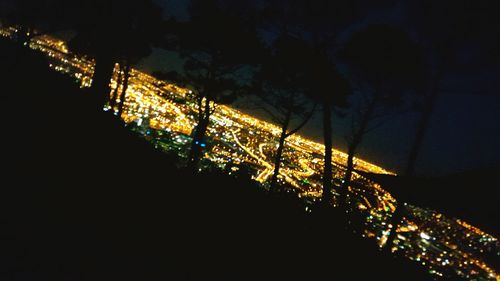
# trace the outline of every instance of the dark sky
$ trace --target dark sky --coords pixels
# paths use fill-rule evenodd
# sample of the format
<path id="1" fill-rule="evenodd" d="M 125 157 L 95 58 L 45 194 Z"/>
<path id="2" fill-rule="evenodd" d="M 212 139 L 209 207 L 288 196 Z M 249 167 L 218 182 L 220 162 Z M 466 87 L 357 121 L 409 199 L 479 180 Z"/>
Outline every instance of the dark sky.
<path id="1" fill-rule="evenodd" d="M 189 18 L 189 16 L 187 8 L 189 4 L 189 0 L 153 0 L 158 4 L 163 7 L 163 9 L 165 17 L 169 17 L 174 16 L 176 19 L 181 20 L 185 20 Z"/>
<path id="2" fill-rule="evenodd" d="M 500 167 L 500 78 L 500 68 L 480 63 L 468 69 L 462 69 L 449 74 L 446 78 L 444 83 L 447 87 L 460 90 L 461 94 L 441 94 L 434 112 L 431 118 L 431 125 L 427 134 L 417 165 L 416 174 L 428 176 L 436 176 L 490 167 Z M 417 116 L 414 112 L 400 116 L 389 122 L 383 127 L 371 133 L 367 136 L 360 149 L 360 157 L 398 173 L 403 170 L 416 125 Z M 181 65 L 181 60 L 170 53 L 160 50 L 156 50 L 153 55 L 142 62 L 141 67 L 147 71 L 177 68 Z M 382 21 L 399 24 L 405 21 L 404 7 L 401 3 L 385 10 L 373 11 L 365 21 Z M 188 18 L 187 6 L 188 0 L 157 0 L 164 8 L 165 16 L 174 16 L 179 19 L 184 20 Z M 336 119 L 334 123 L 334 139 L 336 143 L 335 147 L 345 151 L 346 145 L 344 137 L 347 131 L 349 119 L 342 120 Z M 300 133 L 315 140 L 321 141 L 321 123 L 319 118 L 316 118 Z M 463 51 L 463 60 L 474 59 L 476 54 L 472 47 Z M 487 93 L 476 94 L 475 90 L 483 90 Z"/>

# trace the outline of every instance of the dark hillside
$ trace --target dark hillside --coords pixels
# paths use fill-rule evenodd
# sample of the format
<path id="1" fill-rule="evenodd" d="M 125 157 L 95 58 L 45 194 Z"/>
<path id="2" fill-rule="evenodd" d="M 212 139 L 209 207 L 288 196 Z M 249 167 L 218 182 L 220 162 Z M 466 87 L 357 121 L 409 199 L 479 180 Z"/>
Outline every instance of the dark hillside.
<path id="1" fill-rule="evenodd" d="M 217 172 L 206 173 L 196 176 L 176 167 L 176 157 L 158 152 L 148 143 L 123 126 L 114 116 L 92 110 L 95 106 L 88 94 L 67 77 L 51 72 L 42 56 L 2 40 L 0 44 L 0 71 L 2 103 L 2 185 L 0 197 L 0 281 L 74 280 L 121 280 L 407 280 L 429 280 L 423 269 L 404 260 L 396 260 L 377 251 L 373 242 L 360 239 L 342 230 L 330 214 L 305 215 L 298 200 L 285 197 L 271 198 L 249 180 L 227 176 Z M 331 238 L 329 244 L 320 243 L 325 236 Z"/>

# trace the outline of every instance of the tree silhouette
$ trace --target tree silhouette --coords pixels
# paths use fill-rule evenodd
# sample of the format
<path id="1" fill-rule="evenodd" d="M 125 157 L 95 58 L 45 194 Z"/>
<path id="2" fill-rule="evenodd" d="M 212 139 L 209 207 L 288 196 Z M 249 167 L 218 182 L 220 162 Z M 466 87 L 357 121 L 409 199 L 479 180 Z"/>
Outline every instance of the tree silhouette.
<path id="1" fill-rule="evenodd" d="M 336 111 L 338 113 L 338 109 L 345 109 L 348 105 L 347 98 L 352 92 L 350 82 L 341 76 L 333 63 L 330 62 L 330 58 L 325 54 L 321 54 L 315 53 L 312 59 L 310 60 L 311 66 L 309 73 L 311 79 L 310 84 L 310 88 L 307 94 L 311 98 L 320 104 L 322 108 L 321 112 L 323 124 L 323 136 L 325 148 L 323 175 L 323 189 L 322 202 L 328 206 L 331 204 L 333 197 L 332 189 L 333 185 L 332 170 L 332 148 L 333 144 L 332 137 L 332 112 Z"/>
<path id="2" fill-rule="evenodd" d="M 269 114 L 273 121 L 281 127 L 277 149 L 274 158 L 274 169 L 271 181 L 271 187 L 274 191 L 277 188 L 284 147 L 286 139 L 300 130 L 307 122 L 311 117 L 314 112 L 316 105 L 312 106 L 306 94 L 311 84 L 310 76 L 308 74 L 310 64 L 311 50 L 304 41 L 297 39 L 285 34 L 280 37 L 274 42 L 271 53 L 264 63 L 255 80 L 255 85 L 257 94 L 262 102 L 262 109 Z M 295 126 L 292 126 L 295 122 L 299 123 Z"/>
<path id="3" fill-rule="evenodd" d="M 94 97 L 101 108 L 110 91 L 109 84 L 115 67 L 115 63 L 121 61 L 131 64 L 135 60 L 150 53 L 150 47 L 158 38 L 158 29 L 161 25 L 162 19 L 160 8 L 151 1 L 128 0 L 124 1 L 113 0 L 107 1 L 81 1 L 75 3 L 76 14 L 73 25 L 78 34 L 69 42 L 70 48 L 75 52 L 93 57 L 95 61 L 92 88 Z"/>
<path id="4" fill-rule="evenodd" d="M 225 10 L 215 1 L 192 1 L 190 7 L 191 21 L 183 23 L 178 23 L 175 28 L 176 36 L 175 43 L 169 42 L 169 48 L 175 47 L 175 51 L 184 59 L 183 72 L 172 71 L 162 74 L 161 78 L 190 88 L 197 112 L 195 117 L 196 123 L 188 159 L 188 168 L 193 171 L 197 171 L 203 149 L 206 145 L 206 135 L 210 122 L 210 118 L 216 111 L 217 105 L 231 103 L 240 95 L 247 91 L 253 71 L 252 66 L 256 65 L 259 51 L 262 47 L 255 31 L 247 24 Z"/>
<path id="5" fill-rule="evenodd" d="M 335 65 L 337 60 L 335 50 L 340 47 L 337 37 L 357 20 L 367 14 L 370 9 L 391 6 L 394 0 L 379 1 L 375 4 L 371 1 L 360 0 L 352 1 L 331 1 L 325 0 L 317 1 L 313 4 L 308 1 L 293 1 L 273 0 L 266 1 L 261 9 L 260 24 L 263 29 L 271 32 L 278 33 L 285 29 L 289 33 L 304 39 L 313 50 L 313 55 L 311 62 L 312 85 L 317 85 L 309 95 L 322 105 L 322 114 L 325 151 L 325 164 L 323 172 L 323 193 L 325 197 L 321 202 L 331 202 L 332 176 L 331 152 L 332 147 L 331 112 L 328 108 L 332 109 L 339 106 L 346 106 L 345 96 L 351 92 L 349 84 L 337 72 Z"/>
<path id="6" fill-rule="evenodd" d="M 348 139 L 348 153 L 347 166 L 340 193 L 340 205 L 345 209 L 349 186 L 354 168 L 354 157 L 365 135 L 385 122 L 397 106 L 401 104 L 402 95 L 405 90 L 416 88 L 421 84 L 424 67 L 419 47 L 412 41 L 406 33 L 385 25 L 371 25 L 366 28 L 353 34 L 344 49 L 340 51 L 339 56 L 343 61 L 352 77 L 360 96 L 359 101 L 353 108 L 352 117 L 352 132 Z"/>
<path id="7" fill-rule="evenodd" d="M 123 93 L 119 91 L 121 87 L 123 80 L 124 80 L 125 68 L 122 63 L 118 65 L 118 71 L 116 74 L 116 85 L 111 94 L 110 97 L 109 103 L 107 109 L 111 110 L 115 110 L 115 107 L 118 100 L 119 102 L 119 96 L 123 96 Z"/>
<path id="8" fill-rule="evenodd" d="M 494 37 L 497 33 L 498 25 L 498 16 L 499 2 L 493 0 L 467 1 L 463 0 L 455 1 L 442 1 L 438 3 L 434 1 L 424 0 L 412 2 L 410 15 L 415 23 L 416 31 L 425 43 L 430 63 L 430 73 L 427 87 L 418 98 L 420 115 L 404 173 L 407 176 L 414 176 L 415 167 L 437 100 L 442 92 L 455 94 L 464 92 L 470 94 L 478 93 L 478 89 L 471 89 L 467 91 L 460 89 L 444 89 L 443 84 L 444 78 L 451 75 L 460 68 L 467 67 L 474 68 L 474 65 L 467 66 L 459 62 L 459 50 L 471 42 L 475 43 L 482 51 L 482 60 L 491 61 L 495 56 L 491 49 L 494 45 Z M 446 17 L 441 16 L 446 13 Z"/>
<path id="9" fill-rule="evenodd" d="M 426 45 L 429 64 L 426 86 L 417 96 L 418 108 L 420 115 L 404 173 L 408 177 L 413 177 L 417 160 L 437 101 L 441 93 L 445 92 L 454 94 L 461 93 L 463 89 L 447 89 L 443 87 L 443 79 L 464 66 L 460 61 L 458 53 L 461 47 L 466 46 L 471 42 L 480 42 L 481 48 L 484 52 L 482 56 L 484 60 L 491 60 L 492 54 L 487 51 L 491 44 L 491 36 L 496 33 L 493 23 L 497 18 L 496 14 L 498 10 L 498 1 L 483 0 L 475 2 L 466 1 L 438 2 L 422 0 L 424 1 L 414 2 L 411 8 L 411 15 L 417 23 L 417 31 Z M 386 243 L 386 249 L 390 252 L 396 235 L 396 230 L 407 210 L 399 203 L 391 219 L 392 229 Z M 465 93 L 478 93 L 476 88 Z M 425 203 L 425 199 L 417 201 Z M 446 13 L 446 17 L 441 16 Z"/>
<path id="10" fill-rule="evenodd" d="M 126 98 L 126 92 L 127 92 L 132 70 L 132 65 L 136 64 L 140 59 L 149 55 L 152 53 L 152 49 L 147 43 L 148 39 L 143 41 L 139 41 L 131 42 L 128 47 L 123 53 L 121 57 L 120 69 L 122 70 L 123 74 L 121 92 L 119 96 L 115 96 L 116 101 L 117 105 L 117 112 L 115 112 L 119 117 L 123 117 L 124 105 Z M 110 109 L 115 110 L 114 107 Z"/>
<path id="11" fill-rule="evenodd" d="M 115 111 L 115 112 L 119 117 L 123 117 L 124 105 L 126 98 L 129 82 L 131 74 L 131 65 L 130 61 L 126 60 L 128 61 L 124 61 L 124 66 L 122 67 L 123 73 L 123 78 L 120 96 L 116 96 L 116 101 L 118 110 L 117 112 Z M 115 110 L 114 108 L 112 109 Z"/>

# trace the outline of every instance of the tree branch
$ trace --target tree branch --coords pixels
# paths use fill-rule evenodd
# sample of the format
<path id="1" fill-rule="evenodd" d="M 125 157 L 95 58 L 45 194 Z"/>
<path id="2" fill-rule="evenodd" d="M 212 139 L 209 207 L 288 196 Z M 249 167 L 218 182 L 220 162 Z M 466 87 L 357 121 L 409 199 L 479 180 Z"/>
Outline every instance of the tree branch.
<path id="1" fill-rule="evenodd" d="M 287 133 L 286 132 L 286 137 L 288 137 L 296 133 L 303 127 L 304 127 L 311 118 L 313 115 L 317 106 L 317 103 L 315 103 L 313 107 L 309 113 L 305 116 L 301 124 L 300 124 L 293 130 Z"/>
<path id="2" fill-rule="evenodd" d="M 280 124 L 280 126 L 283 122 L 283 119 L 278 117 L 278 116 L 273 113 L 272 111 L 265 107 L 261 107 L 260 109 L 261 109 L 270 116 L 273 121 Z"/>

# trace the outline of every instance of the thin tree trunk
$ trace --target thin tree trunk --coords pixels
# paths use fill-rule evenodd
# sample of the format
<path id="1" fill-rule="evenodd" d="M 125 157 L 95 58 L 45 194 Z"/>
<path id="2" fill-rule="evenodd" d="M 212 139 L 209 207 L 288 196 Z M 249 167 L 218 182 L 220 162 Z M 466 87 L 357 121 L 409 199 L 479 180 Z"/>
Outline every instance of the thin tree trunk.
<path id="1" fill-rule="evenodd" d="M 131 66 L 130 61 L 127 60 L 125 67 L 124 74 L 122 90 L 122 92 L 120 96 L 120 101 L 118 105 L 118 115 L 121 119 L 124 109 L 124 104 L 126 99 L 126 95 L 128 87 L 128 83 L 130 78 Z"/>
<path id="2" fill-rule="evenodd" d="M 439 86 L 441 78 L 441 75 L 439 74 L 433 83 L 429 96 L 426 98 L 424 111 L 422 112 L 416 132 L 415 136 L 414 141 L 411 148 L 405 173 L 406 176 L 413 176 L 417 159 L 422 146 L 422 144 L 426 134 L 430 119 L 436 103 L 439 91 Z"/>
<path id="3" fill-rule="evenodd" d="M 284 146 L 286 138 L 286 130 L 283 130 L 280 137 L 275 157 L 273 175 L 271 181 L 271 187 L 275 192 L 278 185 L 278 178 L 280 169 L 282 154 L 283 154 Z"/>
<path id="4" fill-rule="evenodd" d="M 209 121 L 204 118 L 196 127 L 195 134 L 192 141 L 191 146 L 188 163 L 188 169 L 194 172 L 197 172 L 199 164 L 202 157 L 202 144 L 204 144 L 204 141 L 207 129 L 208 129 Z"/>
<path id="5" fill-rule="evenodd" d="M 198 123 L 195 130 L 195 134 L 194 134 L 188 159 L 188 169 L 196 173 L 198 169 L 199 163 L 202 157 L 202 145 L 205 144 L 206 133 L 210 122 L 211 111 L 210 106 L 210 101 L 207 99 L 205 99 L 205 103 L 203 107 L 199 109 L 203 112 L 200 112 L 199 117 Z"/>
<path id="6" fill-rule="evenodd" d="M 425 107 L 420 119 L 416 132 L 414 141 L 410 153 L 407 165 L 405 172 L 405 176 L 413 176 L 417 158 L 427 131 L 430 119 L 436 103 L 439 91 L 439 86 L 441 79 L 443 73 L 439 72 L 434 81 L 430 92 L 425 102 Z M 391 222 L 392 228 L 388 237 L 385 248 L 391 253 L 393 243 L 397 235 L 396 231 L 402 221 L 405 211 L 404 207 L 402 202 L 399 202 L 391 218 Z"/>
<path id="7" fill-rule="evenodd" d="M 314 105 L 310 112 L 306 114 L 302 121 L 298 126 L 293 129 L 289 131 L 290 121 L 291 123 L 293 112 L 293 106 L 289 107 L 282 124 L 282 130 L 278 144 L 278 148 L 276 152 L 274 168 L 273 175 L 271 181 L 271 187 L 273 191 L 277 191 L 280 166 L 286 138 L 298 132 L 311 118 L 315 111 L 317 104 Z"/>
<path id="8" fill-rule="evenodd" d="M 398 205 L 397 205 L 395 210 L 392 215 L 391 219 L 391 223 L 392 227 L 391 229 L 385 245 L 385 250 L 386 248 L 387 252 L 391 253 L 393 242 L 397 235 L 396 231 L 400 224 L 401 224 L 403 217 L 405 213 L 405 207 L 401 205 L 404 203 L 398 201 Z"/>
<path id="9" fill-rule="evenodd" d="M 353 169 L 354 171 L 354 163 L 353 161 L 355 153 L 357 149 L 357 144 L 354 144 L 349 146 L 348 154 L 346 171 L 339 191 L 340 195 L 339 202 L 339 206 L 342 210 L 346 208 L 347 203 L 347 199 L 348 189 L 350 185 Z"/>
<path id="10" fill-rule="evenodd" d="M 332 111 L 330 103 L 324 101 L 323 106 L 323 134 L 325 150 L 324 162 L 323 179 L 323 201 L 326 206 L 330 205 L 333 197 L 332 192 L 332 128 L 331 111 Z"/>
<path id="11" fill-rule="evenodd" d="M 429 123 L 432 112 L 433 112 L 438 95 L 440 81 L 443 73 L 439 72 L 435 79 L 434 79 L 430 93 L 425 102 L 425 107 L 418 124 L 413 144 L 409 156 L 407 166 L 405 172 L 405 176 L 413 176 L 416 163 Z M 397 235 L 396 231 L 402 221 L 405 211 L 404 206 L 402 206 L 402 202 L 399 202 L 391 218 L 391 223 L 392 227 L 385 246 L 388 252 L 391 252 L 393 243 Z"/>
<path id="12" fill-rule="evenodd" d="M 271 180 L 271 187 L 272 191 L 277 191 L 279 174 L 283 151 L 284 149 L 285 141 L 288 136 L 288 129 L 291 118 L 291 111 L 289 111 L 285 117 L 285 119 L 282 125 L 282 129 L 274 161 L 274 167 L 273 174 Z"/>
<path id="13" fill-rule="evenodd" d="M 364 113 L 361 122 L 354 135 L 349 147 L 346 172 L 344 177 L 340 191 L 339 205 L 343 211 L 347 206 L 347 201 L 348 189 L 351 183 L 351 179 L 354 168 L 354 164 L 353 160 L 358 147 L 360 145 L 366 130 L 368 126 L 374 112 L 377 101 L 376 98 L 370 102 L 367 109 Z"/>
<path id="14" fill-rule="evenodd" d="M 116 83 L 116 86 L 110 98 L 109 105 L 111 109 L 111 110 L 114 114 L 114 107 L 116 106 L 116 102 L 118 98 L 118 93 L 120 86 L 122 82 L 123 75 L 122 74 L 123 69 L 123 65 L 120 65 L 118 71 L 118 75 Z"/>
<path id="15" fill-rule="evenodd" d="M 101 55 L 96 58 L 94 69 L 93 81 L 91 88 L 92 98 L 98 111 L 101 111 L 109 95 L 110 91 L 110 81 L 113 74 L 115 63 L 112 58 L 108 55 Z"/>

